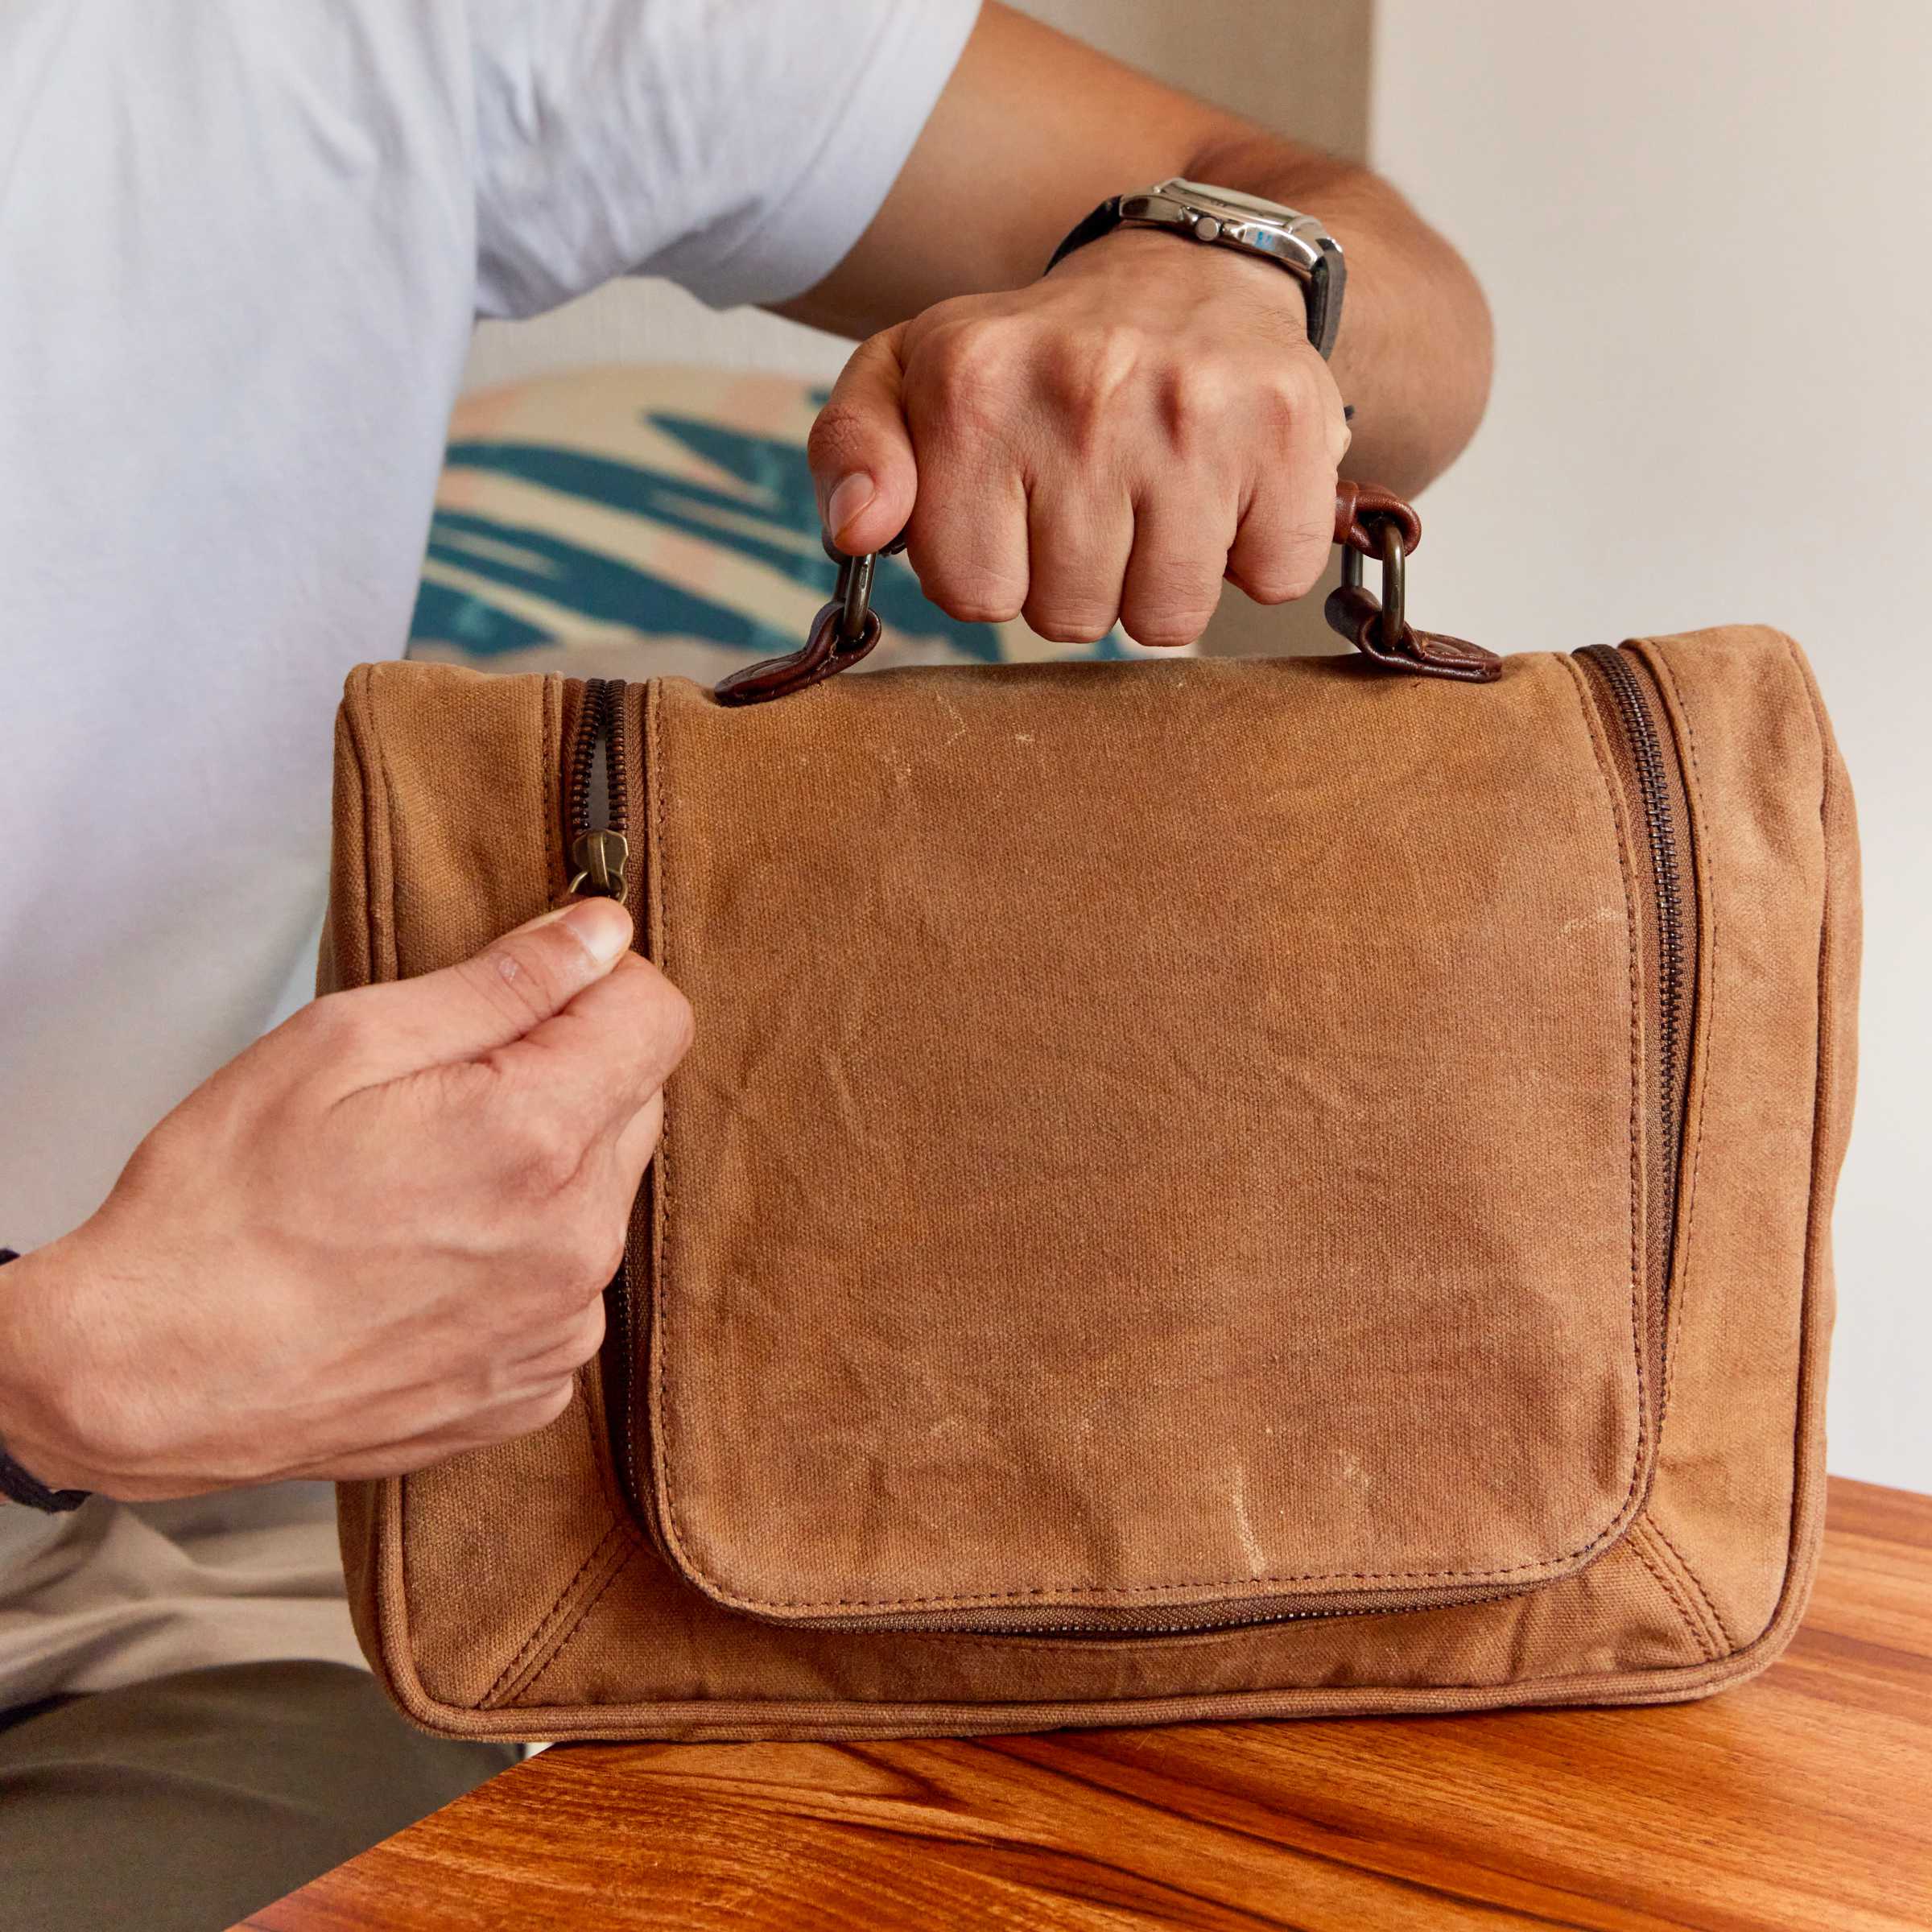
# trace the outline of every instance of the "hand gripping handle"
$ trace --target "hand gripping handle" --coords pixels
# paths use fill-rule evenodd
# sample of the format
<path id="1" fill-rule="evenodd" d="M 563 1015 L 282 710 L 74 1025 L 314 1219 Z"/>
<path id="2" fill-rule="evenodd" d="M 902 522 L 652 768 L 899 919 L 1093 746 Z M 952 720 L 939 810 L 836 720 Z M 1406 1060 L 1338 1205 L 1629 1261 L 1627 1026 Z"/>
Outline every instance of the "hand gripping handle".
<path id="1" fill-rule="evenodd" d="M 1344 550 L 1343 584 L 1326 601 L 1324 614 L 1331 626 L 1377 665 L 1410 675 L 1476 682 L 1490 682 L 1501 675 L 1501 659 L 1492 652 L 1459 639 L 1414 629 L 1406 621 L 1406 559 L 1421 540 L 1420 519 L 1407 502 L 1376 485 L 1342 482 L 1336 491 L 1335 540 Z M 716 686 L 713 696 L 722 705 L 742 706 L 786 696 L 835 675 L 865 657 L 879 641 L 881 623 L 869 602 L 877 558 L 905 548 L 903 532 L 881 552 L 849 556 L 824 539 L 825 551 L 840 567 L 834 595 L 816 615 L 803 646 L 798 651 L 733 672 Z M 1377 600 L 1362 584 L 1363 558 L 1378 559 L 1382 568 L 1382 597 Z"/>

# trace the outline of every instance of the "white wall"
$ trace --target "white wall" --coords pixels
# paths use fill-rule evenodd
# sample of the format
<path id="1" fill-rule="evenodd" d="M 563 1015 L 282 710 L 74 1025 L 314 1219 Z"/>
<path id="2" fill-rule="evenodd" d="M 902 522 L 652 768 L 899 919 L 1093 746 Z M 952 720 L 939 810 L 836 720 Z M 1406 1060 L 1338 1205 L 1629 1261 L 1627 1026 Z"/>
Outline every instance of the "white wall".
<path id="1" fill-rule="evenodd" d="M 1932 1300 L 1926 1289 L 1932 1243 L 1932 649 L 1927 531 L 1931 529 L 1932 260 L 1926 248 L 1932 175 L 1932 9 L 1913 0 L 1851 0 L 1769 7 L 1758 0 L 1623 0 L 1614 8 L 1535 0 L 1381 0 L 1376 46 L 1370 153 L 1477 263 L 1497 315 L 1500 370 L 1490 417 L 1468 456 L 1426 500 L 1426 536 L 1410 592 L 1422 621 L 1504 648 L 1553 647 L 1724 621 L 1769 621 L 1798 635 L 1816 667 L 1859 795 L 1868 921 L 1860 1099 L 1836 1220 L 1840 1307 L 1831 1390 L 1831 1467 L 1838 1472 L 1932 1491 Z"/>

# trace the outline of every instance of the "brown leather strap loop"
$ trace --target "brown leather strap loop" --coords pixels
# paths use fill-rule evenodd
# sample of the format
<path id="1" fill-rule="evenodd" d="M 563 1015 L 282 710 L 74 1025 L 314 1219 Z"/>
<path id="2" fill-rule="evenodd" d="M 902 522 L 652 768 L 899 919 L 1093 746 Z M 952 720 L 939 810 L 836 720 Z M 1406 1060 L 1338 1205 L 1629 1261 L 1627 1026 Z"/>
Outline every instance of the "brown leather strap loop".
<path id="1" fill-rule="evenodd" d="M 1371 558 L 1379 555 L 1378 544 L 1372 526 L 1377 520 L 1392 524 L 1402 532 L 1403 554 L 1411 553 L 1420 544 L 1422 532 L 1419 518 L 1410 503 L 1381 486 L 1339 480 L 1336 488 L 1335 541 Z"/>

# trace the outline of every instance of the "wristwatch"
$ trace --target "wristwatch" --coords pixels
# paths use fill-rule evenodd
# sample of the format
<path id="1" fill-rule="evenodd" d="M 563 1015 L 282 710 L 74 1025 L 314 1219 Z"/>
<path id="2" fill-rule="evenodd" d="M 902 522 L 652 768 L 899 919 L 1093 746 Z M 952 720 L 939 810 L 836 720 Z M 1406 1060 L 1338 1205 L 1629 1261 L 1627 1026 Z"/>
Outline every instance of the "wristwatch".
<path id="1" fill-rule="evenodd" d="M 1345 270 L 1342 247 L 1316 218 L 1260 197 L 1173 177 L 1147 188 L 1115 196 L 1097 208 L 1065 237 L 1047 265 L 1048 272 L 1070 253 L 1121 226 L 1163 228 L 1201 243 L 1257 254 L 1288 271 L 1304 285 L 1308 340 L 1324 358 L 1331 353 L 1341 316 Z"/>

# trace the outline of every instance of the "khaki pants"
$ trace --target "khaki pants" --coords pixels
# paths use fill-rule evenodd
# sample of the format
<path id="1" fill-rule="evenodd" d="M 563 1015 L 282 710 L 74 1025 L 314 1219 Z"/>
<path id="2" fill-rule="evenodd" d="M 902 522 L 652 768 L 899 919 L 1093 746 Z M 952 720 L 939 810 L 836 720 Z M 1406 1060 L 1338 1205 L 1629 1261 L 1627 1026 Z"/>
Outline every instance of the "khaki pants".
<path id="1" fill-rule="evenodd" d="M 192 1670 L 120 1690 L 0 1712 L 0 1924 L 10 1932 L 216 1932 L 436 1809 L 518 1759 L 515 1746 L 437 1740 L 415 1732 L 394 1714 L 369 1676 L 337 1663 L 287 1662 Z"/>

